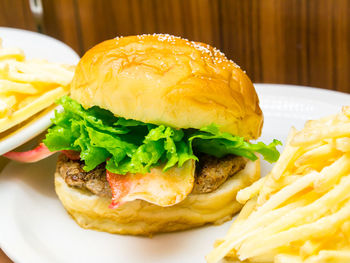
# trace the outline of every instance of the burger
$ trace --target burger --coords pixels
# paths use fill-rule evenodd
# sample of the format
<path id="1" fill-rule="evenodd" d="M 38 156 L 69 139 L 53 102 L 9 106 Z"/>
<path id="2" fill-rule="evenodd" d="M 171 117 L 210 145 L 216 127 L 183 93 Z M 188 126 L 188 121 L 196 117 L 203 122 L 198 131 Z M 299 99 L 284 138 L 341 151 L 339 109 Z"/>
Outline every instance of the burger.
<path id="1" fill-rule="evenodd" d="M 107 40 L 90 49 L 80 60 L 71 84 L 71 94 L 58 100 L 64 109 L 57 113 L 43 143 L 50 152 L 61 151 L 55 174 L 55 186 L 57 194 L 66 210 L 81 227 L 120 234 L 143 235 L 187 229 L 210 223 L 219 224 L 231 218 L 242 207 L 236 200 L 236 192 L 259 179 L 260 171 L 258 153 L 271 163 L 280 157 L 275 145 L 280 143 L 276 140 L 269 144 L 249 142 L 260 136 L 263 123 L 263 116 L 254 86 L 245 73 L 222 53 L 211 46 L 168 35 L 156 34 L 124 37 Z"/>

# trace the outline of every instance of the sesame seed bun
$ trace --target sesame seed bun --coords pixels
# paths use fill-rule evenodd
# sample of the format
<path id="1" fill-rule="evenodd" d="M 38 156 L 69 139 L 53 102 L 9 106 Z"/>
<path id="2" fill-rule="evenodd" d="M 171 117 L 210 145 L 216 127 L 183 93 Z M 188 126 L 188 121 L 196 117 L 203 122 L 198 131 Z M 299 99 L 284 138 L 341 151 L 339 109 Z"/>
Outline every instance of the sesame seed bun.
<path id="1" fill-rule="evenodd" d="M 260 136 L 264 117 L 259 107 L 259 101 L 253 85 L 245 73 L 233 62 L 225 57 L 223 53 L 208 45 L 167 35 L 151 35 L 133 36 L 113 39 L 100 43 L 85 54 L 78 65 L 71 86 L 71 97 L 87 108 L 98 106 L 108 110 L 117 116 L 158 125 L 162 124 L 175 128 L 192 128 L 199 129 L 214 123 L 223 131 L 249 139 L 254 139 Z M 209 223 L 218 224 L 231 218 L 242 207 L 236 200 L 237 192 L 258 179 L 260 174 L 259 161 L 249 161 L 245 168 L 231 177 L 211 193 L 190 193 L 180 202 L 171 206 L 162 206 L 138 199 L 124 203 L 115 209 L 109 209 L 111 199 L 98 196 L 86 191 L 68 186 L 60 174 L 56 172 L 55 179 L 56 191 L 63 205 L 81 227 L 114 233 L 138 235 L 151 235 L 155 233 L 187 229 Z M 155 195 L 160 192 L 151 192 Z"/>
<path id="2" fill-rule="evenodd" d="M 263 116 L 259 106 L 259 101 L 253 85 L 245 73 L 233 62 L 226 58 L 224 54 L 212 47 L 203 43 L 193 42 L 173 36 L 156 34 L 150 35 L 132 36 L 107 40 L 90 49 L 82 58 L 76 69 L 75 75 L 71 87 L 71 97 L 87 108 L 97 105 L 102 108 L 109 110 L 117 116 L 141 121 L 146 123 L 163 124 L 176 128 L 194 128 L 198 129 L 213 123 L 219 125 L 222 131 L 250 139 L 256 138 L 260 136 L 263 120 Z"/>

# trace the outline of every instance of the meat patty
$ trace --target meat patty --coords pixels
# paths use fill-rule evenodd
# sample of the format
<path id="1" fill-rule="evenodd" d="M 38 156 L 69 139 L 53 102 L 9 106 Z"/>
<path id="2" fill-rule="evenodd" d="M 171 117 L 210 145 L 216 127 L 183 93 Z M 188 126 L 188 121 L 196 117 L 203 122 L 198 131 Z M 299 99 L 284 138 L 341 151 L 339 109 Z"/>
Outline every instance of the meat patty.
<path id="1" fill-rule="evenodd" d="M 83 162 L 69 159 L 63 154 L 61 154 L 58 159 L 57 168 L 59 173 L 65 181 L 68 186 L 88 190 L 94 194 L 99 196 L 108 197 L 112 197 L 112 196 L 109 184 L 106 178 L 105 164 L 100 165 L 91 171 L 87 172 L 83 170 L 84 164 Z"/>
<path id="2" fill-rule="evenodd" d="M 229 178 L 245 167 L 247 160 L 241 156 L 229 155 L 219 159 L 209 155 L 201 155 L 199 158 L 199 162 L 196 166 L 196 170 L 194 187 L 192 193 L 200 194 L 205 193 L 209 193 L 215 190 Z M 63 154 L 59 156 L 57 167 L 59 173 L 66 182 L 68 186 L 87 190 L 96 195 L 106 197 L 111 197 L 112 195 L 106 176 L 105 164 L 101 164 L 93 170 L 88 172 L 83 170 L 84 164 L 83 162 L 69 159 Z"/>
<path id="3" fill-rule="evenodd" d="M 248 160 L 240 156 L 230 155 L 220 158 L 216 158 L 212 156 L 208 155 L 203 155 L 199 157 L 199 162 L 196 166 L 195 183 L 193 188 L 192 193 L 209 193 L 215 190 L 224 183 L 227 179 L 235 174 L 244 168 Z"/>

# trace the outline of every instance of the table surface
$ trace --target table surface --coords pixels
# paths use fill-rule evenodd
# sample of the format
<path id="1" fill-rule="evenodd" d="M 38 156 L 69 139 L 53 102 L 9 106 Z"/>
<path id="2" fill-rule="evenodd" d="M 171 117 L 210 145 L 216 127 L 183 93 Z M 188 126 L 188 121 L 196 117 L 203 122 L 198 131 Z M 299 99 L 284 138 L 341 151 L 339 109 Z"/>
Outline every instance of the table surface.
<path id="1" fill-rule="evenodd" d="M 0 248 L 0 263 L 10 263 L 12 262 L 4 253 Z"/>
<path id="2" fill-rule="evenodd" d="M 5 254 L 1 249 L 0 247 L 0 263 L 10 263 L 12 262 Z M 8 162 L 7 160 L 1 157 L 0 158 L 0 173 L 2 170 Z"/>

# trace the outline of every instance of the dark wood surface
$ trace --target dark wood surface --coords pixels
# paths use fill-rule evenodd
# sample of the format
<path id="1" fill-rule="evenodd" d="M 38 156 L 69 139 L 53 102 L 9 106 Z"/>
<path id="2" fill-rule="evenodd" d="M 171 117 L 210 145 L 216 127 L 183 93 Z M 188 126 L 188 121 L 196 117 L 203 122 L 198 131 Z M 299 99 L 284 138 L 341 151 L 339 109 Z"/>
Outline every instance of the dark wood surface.
<path id="1" fill-rule="evenodd" d="M 0 263 L 8 263 L 12 262 L 4 253 L 0 248 Z"/>
<path id="2" fill-rule="evenodd" d="M 112 37 L 148 33 L 168 33 L 184 37 L 192 40 L 206 42 L 219 48 L 244 69 L 254 82 L 279 83 L 305 85 L 341 91 L 350 93 L 350 0 L 185 0 L 42 0 L 44 8 L 43 32 L 68 44 L 81 55 L 95 44 Z M 0 0 L 0 26 L 16 27 L 36 31 L 36 25 L 27 0 Z M 7 262 L 3 257 L 0 251 L 0 262 Z"/>
<path id="3" fill-rule="evenodd" d="M 56 0 L 42 0 L 44 8 L 44 32 L 63 41 L 72 47 L 81 55 L 94 45 L 106 39 L 121 36 L 148 33 L 168 33 L 184 37 L 192 40 L 206 42 L 219 48 L 244 69 L 254 82 L 297 84 L 350 92 L 350 0 L 344 0 L 217 0 Z M 27 0 L 0 0 L 0 25 L 35 30 L 35 24 L 30 12 Z"/>
<path id="4" fill-rule="evenodd" d="M 34 19 L 31 13 L 28 0 L 0 0 L 0 26 L 5 26 L 19 28 L 34 31 L 36 30 L 35 25 Z"/>

